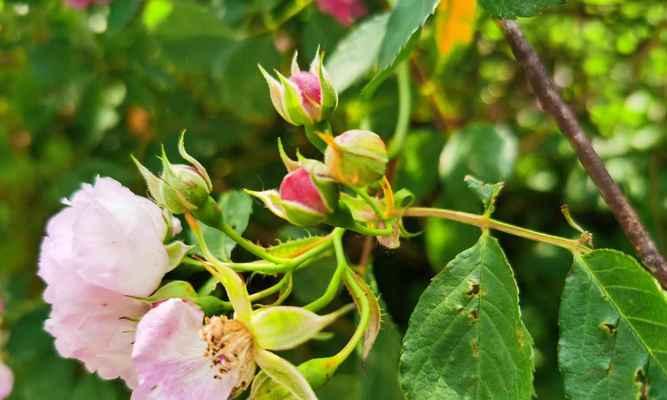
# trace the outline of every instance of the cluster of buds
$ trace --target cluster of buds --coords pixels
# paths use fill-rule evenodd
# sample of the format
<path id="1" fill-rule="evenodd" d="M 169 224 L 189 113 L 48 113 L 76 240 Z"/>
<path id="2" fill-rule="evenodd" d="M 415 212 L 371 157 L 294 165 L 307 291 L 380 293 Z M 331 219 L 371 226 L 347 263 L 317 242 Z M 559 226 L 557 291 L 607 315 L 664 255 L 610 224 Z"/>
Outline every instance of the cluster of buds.
<path id="1" fill-rule="evenodd" d="M 135 164 L 146 181 L 150 195 L 160 207 L 174 214 L 181 214 L 195 211 L 202 208 L 207 204 L 212 188 L 212 183 L 206 169 L 193 157 L 186 152 L 184 144 L 184 133 L 179 140 L 179 155 L 190 164 L 171 164 L 163 150 L 161 158 L 163 170 L 159 178 L 133 158 Z"/>
<path id="2" fill-rule="evenodd" d="M 387 149 L 382 139 L 376 134 L 367 130 L 350 130 L 334 137 L 328 132 L 320 132 L 318 127 L 328 125 L 326 120 L 331 111 L 337 106 L 337 94 L 323 66 L 322 54 L 318 51 L 309 71 L 301 71 L 295 53 L 291 68 L 291 75 L 288 79 L 276 71 L 279 81 L 272 77 L 260 66 L 259 67 L 269 86 L 271 99 L 276 110 L 288 123 L 299 126 L 305 126 L 307 135 L 315 134 L 316 138 L 309 136 L 310 140 L 324 152 L 324 163 L 317 160 L 305 159 L 299 155 L 297 162 L 288 158 L 279 143 L 279 149 L 288 173 L 284 178 L 278 190 L 271 190 L 260 192 L 248 192 L 263 201 L 273 213 L 295 225 L 302 226 L 310 226 L 325 222 L 338 208 L 339 185 L 359 189 L 375 184 L 384 177 L 388 159 Z"/>

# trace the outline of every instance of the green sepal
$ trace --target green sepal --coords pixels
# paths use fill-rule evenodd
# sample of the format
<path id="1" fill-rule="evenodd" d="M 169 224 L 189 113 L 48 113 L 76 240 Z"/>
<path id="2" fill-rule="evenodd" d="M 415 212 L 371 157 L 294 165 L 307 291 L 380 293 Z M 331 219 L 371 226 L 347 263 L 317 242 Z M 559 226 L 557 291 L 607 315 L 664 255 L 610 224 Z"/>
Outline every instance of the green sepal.
<path id="1" fill-rule="evenodd" d="M 321 114 L 321 119 L 326 120 L 331 113 L 338 107 L 338 95 L 328 74 L 324 67 L 323 58 L 323 53 L 318 50 L 311 68 L 315 70 L 310 72 L 317 74 L 320 83 L 321 97 L 321 105 L 322 109 Z"/>
<path id="2" fill-rule="evenodd" d="M 153 304 L 159 302 L 172 298 L 177 298 L 190 301 L 199 306 L 207 316 L 216 315 L 228 311 L 232 309 L 231 304 L 213 296 L 207 295 L 201 296 L 196 292 L 189 282 L 176 280 L 178 281 L 172 281 L 159 288 L 153 295 L 146 297 L 132 297 L 138 300 Z"/>
<path id="3" fill-rule="evenodd" d="M 257 309 L 251 317 L 251 322 L 256 341 L 259 346 L 268 350 L 287 350 L 298 346 L 310 340 L 324 328 L 353 308 L 347 306 L 326 315 L 321 316 L 303 308 L 291 306 L 276 306 Z"/>
<path id="4" fill-rule="evenodd" d="M 304 125 L 306 137 L 313 146 L 314 146 L 322 153 L 326 152 L 327 145 L 320 137 L 317 133 L 332 133 L 332 129 L 330 123 L 326 120 L 315 124 Z"/>
<path id="5" fill-rule="evenodd" d="M 193 247 L 193 246 L 188 245 L 181 241 L 175 241 L 165 246 L 167 253 L 169 261 L 169 267 L 168 271 L 170 271 L 177 267 L 182 261 L 187 254 Z"/>
<path id="6" fill-rule="evenodd" d="M 335 373 L 340 363 L 333 357 L 312 359 L 304 362 L 297 367 L 298 369 L 313 389 L 317 389 L 327 383 Z M 260 372 L 253 382 L 250 399 L 255 400 L 295 400 L 285 387 L 272 380 L 266 373 Z"/>
<path id="7" fill-rule="evenodd" d="M 297 161 L 292 160 L 287 154 L 282 143 L 282 139 L 278 138 L 278 149 L 280 157 L 288 172 L 292 172 L 300 167 L 300 163 Z"/>
<path id="8" fill-rule="evenodd" d="M 320 244 L 320 243 L 327 238 L 323 236 L 314 236 L 310 237 L 292 240 L 269 247 L 265 250 L 270 254 L 278 257 L 291 258 L 298 256 Z"/>
<path id="9" fill-rule="evenodd" d="M 313 124 L 312 118 L 306 112 L 302 103 L 302 97 L 295 85 L 279 72 L 275 71 L 279 79 L 283 89 L 283 104 L 285 108 L 285 112 L 289 120 L 293 121 L 296 126 Z"/>
<path id="10" fill-rule="evenodd" d="M 293 201 L 285 201 L 279 200 L 280 204 L 285 212 L 286 218 L 289 222 L 297 226 L 306 227 L 317 225 L 323 223 L 326 219 L 326 215 L 318 211 L 313 210 Z"/>

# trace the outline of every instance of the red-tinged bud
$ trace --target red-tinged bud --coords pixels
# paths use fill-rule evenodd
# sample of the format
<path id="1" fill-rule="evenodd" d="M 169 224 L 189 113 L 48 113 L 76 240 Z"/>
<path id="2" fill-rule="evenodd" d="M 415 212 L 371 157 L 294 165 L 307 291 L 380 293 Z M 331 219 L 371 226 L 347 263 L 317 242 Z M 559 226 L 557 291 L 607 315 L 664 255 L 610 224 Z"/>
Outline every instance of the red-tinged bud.
<path id="1" fill-rule="evenodd" d="M 269 86 L 272 103 L 280 115 L 289 123 L 298 126 L 304 125 L 312 126 L 326 119 L 331 112 L 336 108 L 338 100 L 336 92 L 322 64 L 322 57 L 319 50 L 308 71 L 301 70 L 297 62 L 297 54 L 294 55 L 291 68 L 291 76 L 287 78 L 277 72 L 278 79 L 272 78 L 260 65 L 259 67 Z"/>
<path id="2" fill-rule="evenodd" d="M 308 172 L 305 168 L 300 168 L 285 176 L 280 186 L 279 192 L 282 200 L 297 203 L 309 209 L 323 214 L 327 212 L 327 208 L 319 191 L 313 180 Z"/>

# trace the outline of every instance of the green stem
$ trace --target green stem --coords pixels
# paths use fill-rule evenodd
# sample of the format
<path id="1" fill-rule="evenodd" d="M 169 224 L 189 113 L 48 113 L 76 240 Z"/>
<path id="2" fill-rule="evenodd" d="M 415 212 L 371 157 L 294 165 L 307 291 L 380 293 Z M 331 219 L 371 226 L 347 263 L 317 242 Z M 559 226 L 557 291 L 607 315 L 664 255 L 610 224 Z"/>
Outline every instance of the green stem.
<path id="1" fill-rule="evenodd" d="M 355 299 L 359 307 L 360 319 L 359 323 L 353 335 L 346 345 L 335 355 L 330 358 L 335 360 L 339 365 L 347 359 L 354 350 L 364 335 L 370 319 L 370 307 L 368 299 L 362 288 L 357 283 L 352 275 L 350 275 L 355 273 L 349 268 L 347 267 L 344 279 L 350 293 Z"/>
<path id="2" fill-rule="evenodd" d="M 265 289 L 251 294 L 249 299 L 253 302 L 257 301 L 272 295 L 280 291 L 285 284 L 289 283 L 290 278 L 290 273 L 286 273 L 277 283 Z"/>
<path id="3" fill-rule="evenodd" d="M 403 61 L 396 69 L 398 84 L 398 98 L 399 104 L 398 113 L 398 117 L 394 134 L 388 149 L 388 156 L 390 160 L 398 156 L 403 147 L 408 130 L 411 107 L 411 97 L 409 71 L 407 61 Z"/>
<path id="4" fill-rule="evenodd" d="M 221 230 L 223 232 L 240 246 L 252 254 L 258 257 L 276 264 L 279 264 L 290 261 L 271 255 L 264 247 L 257 245 L 250 241 L 244 238 L 230 226 L 222 222 L 219 227 Z"/>
<path id="5" fill-rule="evenodd" d="M 543 233 L 492 219 L 486 216 L 457 211 L 445 209 L 418 207 L 413 207 L 405 210 L 403 216 L 408 217 L 432 217 L 439 218 L 476 226 L 482 229 L 491 229 L 507 233 L 516 236 L 564 248 L 576 254 L 588 252 L 592 250 L 579 241 Z"/>
<path id="6" fill-rule="evenodd" d="M 358 233 L 368 236 L 384 236 L 391 235 L 393 231 L 391 226 L 384 228 L 375 228 L 369 227 L 358 223 L 354 223 L 356 224 L 352 227 L 350 229 Z"/>
<path id="7" fill-rule="evenodd" d="M 333 241 L 337 263 L 337 267 L 323 295 L 305 306 L 304 308 L 311 311 L 316 312 L 325 307 L 335 298 L 341 285 L 344 272 L 349 266 L 346 259 L 342 241 L 345 230 L 341 228 L 335 228 L 334 233 Z"/>

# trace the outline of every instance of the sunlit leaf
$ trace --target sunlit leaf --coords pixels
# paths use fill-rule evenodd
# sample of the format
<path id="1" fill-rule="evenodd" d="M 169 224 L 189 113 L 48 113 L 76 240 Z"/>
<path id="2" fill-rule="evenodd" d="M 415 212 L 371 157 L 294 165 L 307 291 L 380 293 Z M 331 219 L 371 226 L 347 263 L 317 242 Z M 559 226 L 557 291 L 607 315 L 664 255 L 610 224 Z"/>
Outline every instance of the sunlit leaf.
<path id="1" fill-rule="evenodd" d="M 666 377 L 667 367 L 667 302 L 665 294 L 652 277 L 631 257 L 617 251 L 604 249 L 594 251 L 583 256 L 575 256 L 573 269 L 566 282 L 562 298 L 560 317 L 561 335 L 559 345 L 559 362 L 564 375 L 566 392 L 574 399 L 602 399 L 641 398 L 652 385 L 655 395 L 667 395 Z M 660 387 L 653 382 L 663 382 Z"/>
<path id="2" fill-rule="evenodd" d="M 533 397 L 532 377 L 533 373 L 533 359 L 532 338 L 522 322 L 518 302 L 518 290 L 509 264 L 497 240 L 484 232 L 475 246 L 461 253 L 437 275 L 422 295 L 411 317 L 404 340 L 401 361 L 401 386 L 409 399 L 417 400 L 444 399 L 490 399 L 527 400 Z"/>

